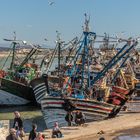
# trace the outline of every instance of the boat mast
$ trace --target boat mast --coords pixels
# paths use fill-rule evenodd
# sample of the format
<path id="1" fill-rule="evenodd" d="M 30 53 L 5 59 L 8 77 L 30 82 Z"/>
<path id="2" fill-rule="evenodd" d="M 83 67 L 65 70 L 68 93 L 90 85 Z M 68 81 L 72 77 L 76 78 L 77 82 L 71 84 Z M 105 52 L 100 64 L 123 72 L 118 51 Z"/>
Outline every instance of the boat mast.
<path id="1" fill-rule="evenodd" d="M 13 70 L 14 69 L 15 57 L 15 53 L 16 43 L 17 45 L 16 40 L 16 32 L 14 32 L 14 39 L 12 43 L 13 45 L 13 49 L 12 47 L 13 50 L 12 59 L 10 67 L 10 70 Z"/>
<path id="2" fill-rule="evenodd" d="M 60 68 L 61 60 L 61 47 L 63 42 L 60 38 L 60 33 L 57 31 L 56 30 L 57 36 L 57 44 L 56 44 L 58 47 L 58 71 L 59 83 L 59 87 L 61 87 L 61 76 L 60 72 L 61 66 Z"/>
<path id="3" fill-rule="evenodd" d="M 56 30 L 57 35 L 57 39 L 58 53 L 58 76 L 60 76 L 60 71 L 61 57 L 61 48 L 62 42 L 60 38 L 60 33 L 57 31 Z"/>
<path id="4" fill-rule="evenodd" d="M 79 40 L 82 40 L 78 42 L 80 42 L 80 45 L 77 50 L 75 54 L 75 56 L 73 60 L 74 65 L 72 66 L 70 74 L 70 77 L 78 77 L 81 81 L 82 82 L 78 81 L 81 83 L 79 83 L 81 88 L 79 90 L 81 93 L 82 96 L 84 93 L 85 84 L 88 88 L 89 88 L 91 84 L 89 83 L 91 82 L 90 79 L 90 73 L 89 69 L 90 63 L 88 62 L 89 60 L 89 48 L 92 40 L 93 42 L 96 38 L 96 33 L 92 32 L 89 31 L 89 26 L 90 16 L 89 19 L 85 13 L 85 24 L 83 32 L 84 37 Z M 85 69 L 87 65 L 88 69 L 88 78 L 86 75 L 87 71 Z M 64 89 L 63 90 L 64 93 L 68 84 L 69 80 L 68 81 Z M 84 79 L 88 80 L 87 81 L 86 83 Z"/>
<path id="5" fill-rule="evenodd" d="M 88 42 L 89 44 L 88 40 L 89 32 L 89 28 L 90 16 L 88 19 L 86 12 L 85 14 L 85 21 L 84 36 L 84 46 L 83 50 L 82 63 L 82 85 L 83 87 L 84 79 L 84 73 L 85 69 L 84 71 L 85 64 L 86 62 L 84 61 L 87 61 L 88 71 L 88 75 L 87 84 L 89 88 L 90 84 L 90 80 L 89 82 L 90 79 L 89 68 L 89 61 L 88 63 L 89 59 L 89 58 L 88 54 L 89 56 L 88 52 L 89 54 L 88 50 L 89 52 L 88 47 Z"/>

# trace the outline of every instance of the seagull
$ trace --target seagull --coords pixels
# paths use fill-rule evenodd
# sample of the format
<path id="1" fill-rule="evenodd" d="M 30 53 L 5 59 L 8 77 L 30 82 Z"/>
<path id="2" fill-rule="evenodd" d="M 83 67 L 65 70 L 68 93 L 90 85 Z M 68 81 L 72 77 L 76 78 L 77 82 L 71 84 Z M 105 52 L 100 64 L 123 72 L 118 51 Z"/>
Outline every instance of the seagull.
<path id="1" fill-rule="evenodd" d="M 43 40 L 48 41 L 48 39 L 46 38 Z"/>
<path id="2" fill-rule="evenodd" d="M 50 6 L 54 4 L 54 1 L 49 1 L 49 4 Z"/>

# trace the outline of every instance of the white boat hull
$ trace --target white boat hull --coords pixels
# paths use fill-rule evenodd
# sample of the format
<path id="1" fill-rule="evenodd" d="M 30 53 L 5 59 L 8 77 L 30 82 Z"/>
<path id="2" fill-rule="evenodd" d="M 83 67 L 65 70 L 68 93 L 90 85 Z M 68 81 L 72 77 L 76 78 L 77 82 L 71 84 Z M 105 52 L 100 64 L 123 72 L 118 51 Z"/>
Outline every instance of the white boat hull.
<path id="1" fill-rule="evenodd" d="M 29 101 L 18 96 L 12 94 L 3 90 L 0 90 L 0 105 L 24 105 L 29 103 L 31 101 Z"/>

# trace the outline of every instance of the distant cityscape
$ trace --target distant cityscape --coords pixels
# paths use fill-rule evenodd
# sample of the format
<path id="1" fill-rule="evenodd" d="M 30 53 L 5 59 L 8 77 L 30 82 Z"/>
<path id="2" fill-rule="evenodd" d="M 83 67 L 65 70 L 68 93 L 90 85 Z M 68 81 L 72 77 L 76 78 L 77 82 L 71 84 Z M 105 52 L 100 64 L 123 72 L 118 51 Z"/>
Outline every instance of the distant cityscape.
<path id="1" fill-rule="evenodd" d="M 9 44 L 0 44 L 0 51 L 8 51 L 12 49 L 12 46 L 11 48 Z M 22 48 L 27 49 L 31 49 L 31 46 L 29 45 L 22 45 L 24 46 L 20 45 L 22 46 L 17 46 L 17 49 L 24 49 Z M 44 49 L 53 49 L 55 47 L 51 46 L 41 45 L 41 48 Z"/>

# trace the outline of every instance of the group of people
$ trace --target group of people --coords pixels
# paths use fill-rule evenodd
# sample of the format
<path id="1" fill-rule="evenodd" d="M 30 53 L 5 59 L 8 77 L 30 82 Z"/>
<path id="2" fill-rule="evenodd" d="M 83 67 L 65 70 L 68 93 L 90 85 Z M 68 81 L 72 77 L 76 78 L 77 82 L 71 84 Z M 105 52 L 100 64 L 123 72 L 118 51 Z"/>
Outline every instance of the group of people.
<path id="1" fill-rule="evenodd" d="M 15 111 L 14 114 L 15 116 L 13 126 L 10 130 L 10 134 L 7 136 L 6 140 L 24 140 L 25 136 L 25 134 L 23 126 L 23 122 L 21 118 L 20 113 L 17 111 Z M 68 123 L 68 126 L 71 126 L 74 120 L 76 125 L 81 125 L 85 123 L 85 118 L 84 114 L 80 111 L 75 111 L 77 112 L 68 112 L 65 118 L 65 119 Z M 37 134 L 37 126 L 36 124 L 32 124 L 32 129 L 29 134 L 28 140 L 45 140 L 45 136 L 42 133 L 38 132 Z M 57 121 L 56 123 L 55 121 L 54 126 L 52 130 L 52 138 L 59 138 L 63 137 L 63 135 L 59 127 L 59 125 Z M 74 119 L 75 117 L 75 120 Z"/>
<path id="2" fill-rule="evenodd" d="M 71 126 L 73 121 L 74 122 L 75 122 L 76 125 L 83 125 L 85 122 L 85 116 L 81 111 L 77 110 L 76 112 L 68 112 L 66 116 L 65 115 L 65 119 L 68 123 L 68 126 Z"/>
<path id="3" fill-rule="evenodd" d="M 15 111 L 14 114 L 15 116 L 13 126 L 10 130 L 10 134 L 7 136 L 6 140 L 24 140 L 25 134 L 23 127 L 23 122 L 20 116 L 20 113 L 17 111 Z M 30 132 L 28 140 L 43 140 L 45 139 L 44 135 L 41 135 L 43 134 L 39 132 L 38 134 L 37 131 L 37 125 L 35 124 L 32 125 L 32 130 Z"/>
<path id="4" fill-rule="evenodd" d="M 13 125 L 11 129 L 10 128 L 10 133 L 6 138 L 6 140 L 24 140 L 25 136 L 25 134 L 23 126 L 23 122 L 21 118 L 20 113 L 17 111 L 15 111 L 14 114 L 15 116 Z M 32 129 L 29 134 L 28 140 L 45 140 L 45 136 L 40 132 L 37 133 L 37 126 L 36 124 L 32 124 Z M 52 130 L 52 138 L 58 138 L 63 137 L 62 132 L 61 132 L 59 127 L 58 122 L 55 122 L 54 127 Z"/>
<path id="5" fill-rule="evenodd" d="M 30 132 L 28 140 L 45 140 L 45 134 L 44 136 L 41 132 L 37 133 L 36 129 L 37 131 L 37 125 L 35 124 L 32 125 L 32 130 Z M 55 122 L 54 127 L 52 130 L 52 138 L 59 138 L 63 137 L 62 133 L 59 127 L 58 122 Z"/>
<path id="6" fill-rule="evenodd" d="M 15 111 L 14 114 L 15 116 L 13 126 L 10 130 L 10 134 L 7 136 L 6 140 L 23 140 L 23 137 L 25 137 L 25 134 L 23 128 L 23 122 L 20 116 L 20 113 L 17 111 Z"/>

